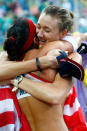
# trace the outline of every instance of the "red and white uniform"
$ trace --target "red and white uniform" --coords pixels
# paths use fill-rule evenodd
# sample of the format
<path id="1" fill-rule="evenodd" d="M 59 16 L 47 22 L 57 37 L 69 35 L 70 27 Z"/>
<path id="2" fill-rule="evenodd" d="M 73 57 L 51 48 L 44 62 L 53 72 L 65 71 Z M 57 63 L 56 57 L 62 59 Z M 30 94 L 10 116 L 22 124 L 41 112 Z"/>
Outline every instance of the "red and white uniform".
<path id="1" fill-rule="evenodd" d="M 74 85 L 72 89 L 73 90 L 70 90 L 69 94 L 65 102 L 64 107 L 64 114 L 63 112 L 65 122 L 68 128 L 72 130 L 69 131 L 87 131 L 87 128 L 85 118 L 84 118 L 82 110 L 78 101 L 76 91 Z"/>
<path id="2" fill-rule="evenodd" d="M 9 85 L 6 86 L 1 86 L 0 89 L 0 131 L 30 131 L 30 128 L 28 123 L 24 115 L 21 111 L 19 107 L 17 99 L 24 98 L 22 97 L 31 96 L 27 93 L 23 93 L 23 92 L 21 93 L 19 89 L 19 92 L 17 94 L 17 98 L 14 92 L 12 92 L 12 90 Z M 87 131 L 87 128 L 85 120 L 79 103 L 77 99 L 77 97 L 75 87 L 73 87 L 71 91 L 70 91 L 68 96 L 65 102 L 64 107 L 64 119 L 67 126 L 70 130 L 71 131 Z M 26 77 L 33 80 L 42 82 L 46 82 L 46 81 L 42 79 L 37 76 L 34 75 L 30 73 L 28 74 L 26 74 L 25 77 Z"/>
<path id="3" fill-rule="evenodd" d="M 8 85 L 4 86 L 0 86 L 0 131 L 30 131 L 30 127 L 23 113 L 22 113 L 18 104 L 17 98 L 15 92 L 12 92 L 12 87 L 11 87 Z"/>

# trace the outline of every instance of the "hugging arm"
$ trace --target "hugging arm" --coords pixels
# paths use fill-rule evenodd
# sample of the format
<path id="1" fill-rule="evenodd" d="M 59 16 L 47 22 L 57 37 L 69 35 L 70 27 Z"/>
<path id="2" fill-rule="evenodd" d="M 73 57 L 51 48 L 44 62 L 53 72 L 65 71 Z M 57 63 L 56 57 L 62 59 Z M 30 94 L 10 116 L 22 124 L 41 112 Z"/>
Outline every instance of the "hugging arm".
<path id="1" fill-rule="evenodd" d="M 37 69 L 36 65 L 36 61 L 34 60 L 30 60 L 32 61 L 22 62 L 24 63 L 20 62 L 15 63 L 17 62 L 10 62 L 2 64 L 0 64 L 0 81 L 12 78 L 18 75 L 23 74 L 29 72 L 36 71 Z M 44 51 L 44 55 L 48 53 L 47 52 L 51 50 L 56 48 L 56 49 L 58 48 L 64 50 L 68 50 L 66 51 L 72 52 L 73 50 L 73 49 L 72 45 L 68 42 L 64 41 L 59 41 L 59 44 L 58 41 L 54 41 L 56 42 L 51 42 L 50 45 L 49 43 L 45 45 L 46 46 L 42 48 L 42 51 L 40 48 L 40 51 L 37 55 L 36 57 L 42 56 Z M 42 65 L 41 62 L 39 63 L 41 64 L 42 68 L 47 68 L 52 66 L 50 64 L 53 64 L 49 62 L 47 65 L 47 60 L 45 64 L 44 65 L 43 62 L 45 61 L 42 61 Z M 25 60 L 28 60 L 27 55 L 28 57 L 28 53 L 25 57 Z M 80 37 L 79 37 L 77 42 L 81 40 L 82 38 L 82 36 L 80 40 Z M 65 44 L 63 43 L 65 42 Z M 66 44 L 66 46 L 64 45 Z M 49 44 L 50 46 L 48 46 Z M 45 65 L 45 67 L 43 66 Z M 48 65 L 49 64 L 49 67 Z M 27 68 L 24 68 L 25 67 Z"/>
<path id="2" fill-rule="evenodd" d="M 55 78 L 55 81 L 53 83 L 39 82 L 33 81 L 26 78 L 23 78 L 23 79 L 18 85 L 19 88 L 22 89 L 33 96 L 34 97 L 38 99 L 47 103 L 54 104 L 59 104 L 64 103 L 62 102 L 66 99 L 67 95 L 72 87 L 73 87 L 73 82 L 72 78 L 64 78 L 64 79 L 59 76 L 59 74 L 57 74 Z M 14 80 L 11 80 L 11 83 L 14 83 Z"/>
<path id="3" fill-rule="evenodd" d="M 36 71 L 37 70 L 36 61 L 34 58 L 33 60 L 31 60 L 20 62 L 12 62 L 10 61 L 3 64 L 0 64 L 0 81 L 10 79 L 17 76 L 18 75 L 23 74 L 29 72 Z M 56 57 L 54 56 L 52 57 L 48 56 L 50 57 L 46 56 L 42 56 L 44 57 L 40 57 L 39 59 L 42 70 L 44 68 L 49 68 L 49 67 L 54 65 L 55 62 L 56 63 Z M 55 65 L 56 66 L 58 64 Z"/>
<path id="4" fill-rule="evenodd" d="M 22 89 L 30 94 L 34 97 L 45 102 L 52 104 L 59 104 L 63 103 L 63 102 L 66 98 L 71 88 L 73 87 L 74 83 L 74 79 L 70 77 L 71 78 L 64 78 L 60 77 L 60 76 L 57 72 L 55 79 L 53 83 L 39 82 L 33 81 L 26 78 L 22 78 L 24 79 L 19 83 L 18 87 Z M 81 58 L 79 54 L 77 55 L 73 58 L 73 57 L 75 54 L 75 53 L 72 55 L 68 57 L 72 58 L 71 57 L 74 59 L 77 59 L 77 62 L 81 63 Z M 12 79 L 11 84 L 14 84 L 14 80 L 13 81 Z"/>
<path id="5" fill-rule="evenodd" d="M 64 51 L 68 51 L 69 53 L 69 54 L 73 52 L 74 51 L 75 51 L 80 47 L 81 43 L 83 40 L 87 40 L 87 33 L 80 33 L 76 35 L 74 34 L 68 34 L 70 35 L 67 34 L 62 40 L 50 42 L 49 44 L 49 42 L 45 44 L 45 45 L 42 50 L 43 52 L 45 48 L 45 53 L 49 52 L 51 48 L 52 49 L 56 49 L 54 48 L 59 49 Z M 39 54 L 42 55 L 42 54 L 43 53 Z M 49 45 L 49 49 L 48 47 Z"/>
<path id="6" fill-rule="evenodd" d="M 7 64 L 7 62 L 3 64 L 0 64 L 0 81 L 12 78 L 18 75 L 23 74 L 29 72 L 36 71 L 37 69 L 36 64 L 36 60 L 29 60 L 30 61 L 16 62 L 8 62 Z M 44 60 L 40 60 L 40 64 L 42 69 L 44 68 L 48 68 L 54 66 L 49 64 L 53 64 L 50 62 L 47 61 L 49 61 L 47 57 L 46 60 L 44 57 Z M 46 51 L 47 45 L 45 49 L 44 47 L 41 51 L 41 48 L 40 51 L 37 55 L 37 56 L 34 57 L 38 57 L 44 55 L 42 54 L 46 55 L 48 51 L 52 50 L 53 48 L 54 50 L 53 45 L 52 47 L 51 45 L 49 50 L 47 50 Z M 25 56 L 24 60 L 28 60 L 28 54 L 28 52 Z M 58 44 L 57 42 L 56 44 Z M 24 68 L 25 67 L 27 68 Z"/>

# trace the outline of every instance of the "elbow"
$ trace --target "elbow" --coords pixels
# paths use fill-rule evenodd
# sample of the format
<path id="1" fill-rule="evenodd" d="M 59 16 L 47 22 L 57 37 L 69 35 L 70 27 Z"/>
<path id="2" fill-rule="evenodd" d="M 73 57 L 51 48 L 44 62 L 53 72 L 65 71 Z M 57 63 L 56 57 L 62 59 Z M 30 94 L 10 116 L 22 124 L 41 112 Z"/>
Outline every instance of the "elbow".
<path id="1" fill-rule="evenodd" d="M 38 98 L 36 95 L 36 98 L 48 104 L 55 105 L 57 105 L 62 104 L 63 100 L 61 96 L 59 96 L 57 92 L 57 94 L 51 93 L 47 93 L 49 94 L 45 94 L 45 96 L 43 95 L 38 96 Z M 34 97 L 35 97 L 35 96 L 34 95 Z"/>
<path id="2" fill-rule="evenodd" d="M 58 105 L 62 103 L 62 100 L 60 96 L 59 97 L 57 93 L 57 96 L 55 96 L 53 95 L 48 98 L 48 103 L 54 105 Z"/>
<path id="3" fill-rule="evenodd" d="M 58 98 L 54 98 L 56 99 L 52 100 L 52 104 L 55 105 L 63 104 L 62 103 L 62 99 Z"/>

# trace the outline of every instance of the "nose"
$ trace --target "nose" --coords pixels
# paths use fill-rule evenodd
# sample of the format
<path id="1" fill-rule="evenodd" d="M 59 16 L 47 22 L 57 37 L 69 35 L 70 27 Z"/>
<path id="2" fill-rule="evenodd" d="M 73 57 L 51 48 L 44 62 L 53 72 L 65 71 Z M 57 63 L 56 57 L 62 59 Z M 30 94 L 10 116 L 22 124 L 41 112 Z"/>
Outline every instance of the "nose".
<path id="1" fill-rule="evenodd" d="M 40 29 L 37 33 L 38 38 L 42 38 L 44 35 L 44 33 L 42 29 Z"/>

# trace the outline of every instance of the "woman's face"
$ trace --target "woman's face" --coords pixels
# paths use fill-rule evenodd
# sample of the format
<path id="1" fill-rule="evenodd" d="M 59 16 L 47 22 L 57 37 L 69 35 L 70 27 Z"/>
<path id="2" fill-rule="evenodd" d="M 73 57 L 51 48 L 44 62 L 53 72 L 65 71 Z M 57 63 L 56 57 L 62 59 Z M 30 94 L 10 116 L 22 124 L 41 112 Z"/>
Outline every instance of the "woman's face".
<path id="1" fill-rule="evenodd" d="M 50 42 L 55 41 L 60 39 L 61 35 L 61 33 L 59 31 L 58 27 L 58 23 L 61 22 L 61 21 L 57 19 L 52 17 L 53 16 L 47 15 L 44 13 L 42 13 L 39 18 L 38 22 L 36 26 L 36 32 L 39 40 L 39 44 L 42 45 L 47 42 Z"/>

